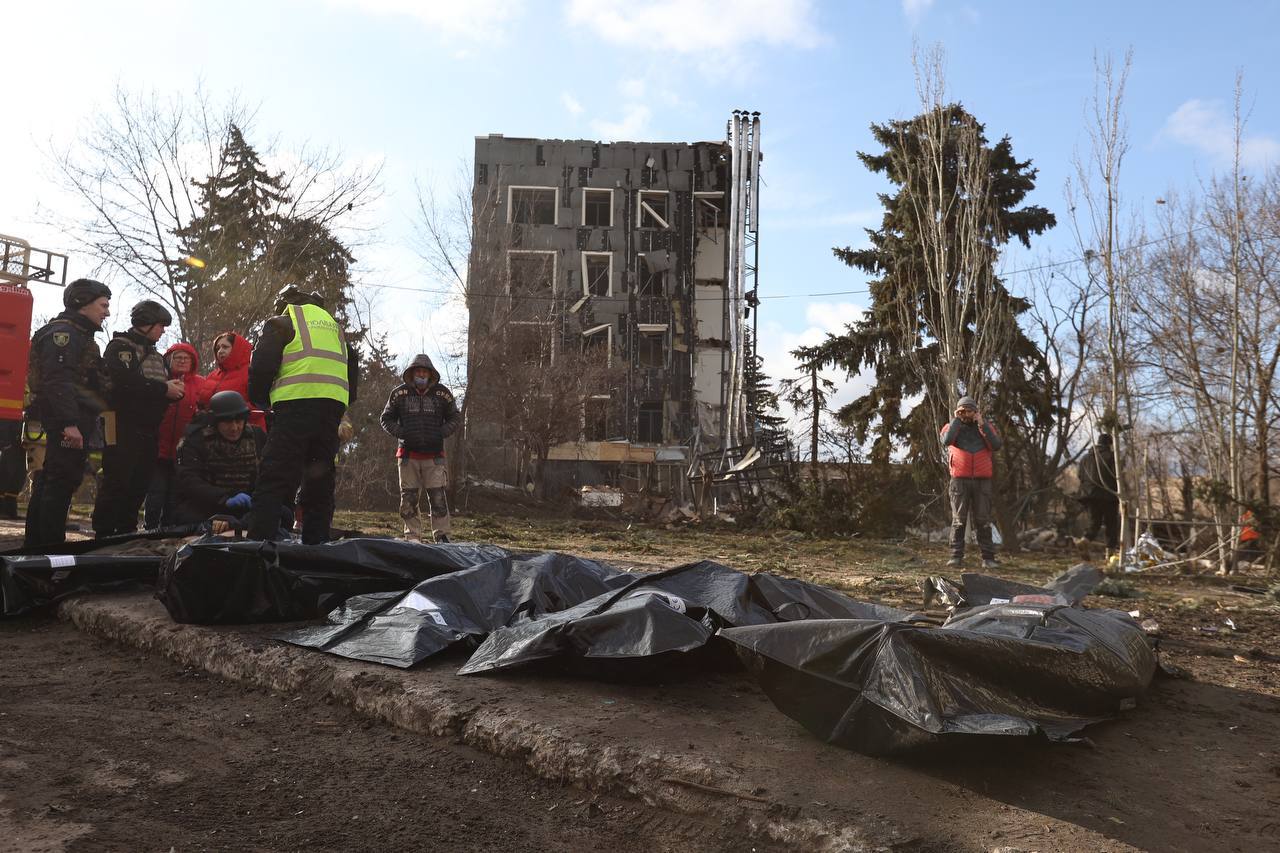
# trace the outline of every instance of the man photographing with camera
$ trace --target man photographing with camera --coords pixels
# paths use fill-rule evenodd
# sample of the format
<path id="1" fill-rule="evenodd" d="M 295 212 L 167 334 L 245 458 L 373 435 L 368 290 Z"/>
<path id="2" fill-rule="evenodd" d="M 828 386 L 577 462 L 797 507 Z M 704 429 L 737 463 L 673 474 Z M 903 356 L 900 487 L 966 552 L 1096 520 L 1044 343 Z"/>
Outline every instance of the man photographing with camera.
<path id="1" fill-rule="evenodd" d="M 984 569 L 998 566 L 990 529 L 992 498 L 993 452 L 1001 447 L 1002 441 L 994 426 L 982 414 L 974 397 L 965 395 L 959 399 L 951 422 L 941 428 L 942 445 L 947 454 L 950 475 L 949 494 L 952 512 L 952 556 L 947 565 L 953 567 L 963 566 L 967 522 L 971 519 L 982 556 Z"/>

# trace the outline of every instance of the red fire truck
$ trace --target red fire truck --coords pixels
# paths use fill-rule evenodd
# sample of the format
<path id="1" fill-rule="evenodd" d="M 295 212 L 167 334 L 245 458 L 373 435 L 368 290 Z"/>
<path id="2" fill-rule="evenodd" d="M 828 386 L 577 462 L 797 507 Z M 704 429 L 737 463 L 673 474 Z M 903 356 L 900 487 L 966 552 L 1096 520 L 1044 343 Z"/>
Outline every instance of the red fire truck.
<path id="1" fill-rule="evenodd" d="M 33 308 L 33 297 L 28 285 L 35 282 L 64 287 L 66 282 L 67 257 L 59 253 L 33 248 L 26 241 L 0 234 L 0 421 L 22 421 Z"/>

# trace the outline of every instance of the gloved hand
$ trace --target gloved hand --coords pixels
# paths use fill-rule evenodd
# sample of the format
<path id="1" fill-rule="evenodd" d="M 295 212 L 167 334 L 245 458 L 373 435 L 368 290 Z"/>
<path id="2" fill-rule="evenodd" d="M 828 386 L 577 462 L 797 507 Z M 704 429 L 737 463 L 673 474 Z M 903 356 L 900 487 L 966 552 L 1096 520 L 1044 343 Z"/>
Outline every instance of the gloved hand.
<path id="1" fill-rule="evenodd" d="M 250 508 L 252 501 L 251 497 L 248 493 L 240 492 L 224 501 L 227 508 L 233 510 L 244 510 Z"/>
<path id="2" fill-rule="evenodd" d="M 355 429 L 353 424 L 345 414 L 341 419 L 338 430 L 339 441 L 344 444 L 351 441 L 355 433 Z"/>

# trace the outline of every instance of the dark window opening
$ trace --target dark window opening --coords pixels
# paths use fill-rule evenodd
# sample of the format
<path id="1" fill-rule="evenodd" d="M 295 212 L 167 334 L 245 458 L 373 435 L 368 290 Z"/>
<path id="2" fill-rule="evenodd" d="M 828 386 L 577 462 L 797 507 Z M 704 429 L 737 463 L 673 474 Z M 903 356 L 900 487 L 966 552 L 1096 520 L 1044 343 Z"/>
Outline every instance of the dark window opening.
<path id="1" fill-rule="evenodd" d="M 599 363 L 608 365 L 610 361 L 609 345 L 610 339 L 609 326 L 583 333 L 582 346 L 583 352 Z"/>
<path id="2" fill-rule="evenodd" d="M 711 198 L 699 197 L 696 202 L 697 224 L 699 228 L 723 228 L 727 226 L 724 214 L 724 204 L 722 198 Z"/>
<path id="3" fill-rule="evenodd" d="M 659 402 L 641 403 L 639 409 L 638 418 L 637 441 L 643 443 L 661 443 L 663 439 L 663 403 Z"/>
<path id="4" fill-rule="evenodd" d="M 584 207 L 584 225 L 590 227 L 612 227 L 612 193 L 608 191 L 601 191 L 585 190 L 583 203 Z"/>
<path id="5" fill-rule="evenodd" d="M 610 296 L 610 260 L 609 256 L 584 255 L 586 292 L 593 296 Z"/>
<path id="6" fill-rule="evenodd" d="M 643 228 L 668 228 L 670 219 L 668 211 L 669 207 L 668 193 L 653 193 L 641 192 L 639 196 L 639 226 Z"/>
<path id="7" fill-rule="evenodd" d="M 637 348 L 637 361 L 640 366 L 648 368 L 661 368 L 665 366 L 665 333 L 642 333 L 638 335 Z"/>
<path id="8" fill-rule="evenodd" d="M 584 408 L 584 441 L 605 441 L 609 439 L 609 418 L 612 401 L 608 398 L 602 399 L 592 398 L 585 401 Z"/>
<path id="9" fill-rule="evenodd" d="M 533 366 L 542 366 L 549 365 L 551 361 L 551 337 L 547 328 L 540 324 L 513 323 L 508 326 L 507 341 L 515 363 Z"/>
<path id="10" fill-rule="evenodd" d="M 555 206 L 556 192 L 551 188 L 511 188 L 511 223 L 554 225 L 556 221 Z"/>
<path id="11" fill-rule="evenodd" d="M 513 294 L 522 295 L 532 294 L 549 295 L 553 285 L 554 255 L 547 253 L 509 254 L 510 289 Z"/>
<path id="12" fill-rule="evenodd" d="M 647 259 L 641 258 L 639 264 L 637 294 L 641 296 L 664 296 L 666 292 L 666 272 L 662 270 L 653 270 Z"/>

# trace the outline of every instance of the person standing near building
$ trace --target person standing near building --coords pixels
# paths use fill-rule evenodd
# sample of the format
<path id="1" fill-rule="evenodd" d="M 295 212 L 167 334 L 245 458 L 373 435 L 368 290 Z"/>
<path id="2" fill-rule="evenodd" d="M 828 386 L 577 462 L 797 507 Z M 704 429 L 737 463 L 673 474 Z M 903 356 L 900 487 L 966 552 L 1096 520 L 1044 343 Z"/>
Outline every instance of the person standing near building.
<path id="1" fill-rule="evenodd" d="M 404 383 L 391 392 L 380 418 L 382 428 L 398 440 L 397 459 L 401 495 L 400 514 L 403 520 L 405 539 L 422 541 L 422 528 L 419 509 L 421 494 L 425 489 L 434 542 L 448 542 L 451 523 L 447 502 L 447 469 L 443 441 L 457 429 L 461 421 L 461 414 L 449 389 L 439 383 L 440 377 L 428 355 L 418 354 L 402 374 Z"/>
<path id="2" fill-rule="evenodd" d="M 114 335 L 103 356 L 111 386 L 110 402 L 115 413 L 115 443 L 107 445 L 103 452 L 103 479 L 93 512 L 94 533 L 98 538 L 134 532 L 137 528 L 139 511 L 146 495 L 157 462 L 159 425 L 170 402 L 182 399 L 186 391 L 182 379 L 171 379 L 164 358 L 154 346 L 173 319 L 168 310 L 153 300 L 144 300 L 135 304 L 131 312 L 131 329 Z"/>
<path id="3" fill-rule="evenodd" d="M 65 541 L 66 521 L 71 502 L 84 477 L 88 448 L 102 446 L 97 417 L 107 408 L 108 377 L 94 335 L 102 329 L 102 324 L 110 315 L 111 289 L 92 279 L 78 279 L 69 284 L 63 292 L 64 311 L 33 335 L 28 364 L 28 421 L 40 423 L 40 431 L 48 438 L 42 462 L 33 479 L 25 526 L 24 547 L 51 545 Z"/>
<path id="4" fill-rule="evenodd" d="M 995 428 L 979 411 L 977 401 L 971 396 L 962 396 L 958 402 L 952 421 L 941 428 L 942 445 L 947 453 L 951 479 L 949 489 L 952 514 L 952 556 L 947 566 L 958 567 L 964 563 L 966 523 L 972 522 L 985 568 L 998 567 L 991 532 L 993 453 L 1001 447 L 1002 441 Z"/>
<path id="5" fill-rule="evenodd" d="M 164 355 L 170 378 L 183 380 L 184 396 L 168 405 L 158 430 L 157 462 L 144 503 L 144 528 L 151 529 L 174 523 L 173 514 L 175 503 L 175 469 L 176 449 L 196 413 L 204 378 L 198 373 L 199 361 L 196 349 L 188 343 L 180 342 L 171 346 Z"/>
<path id="6" fill-rule="evenodd" d="M 1080 499 L 1087 509 L 1090 519 L 1086 539 L 1095 540 L 1100 530 L 1105 527 L 1105 545 L 1109 554 L 1119 549 L 1119 530 L 1120 526 L 1118 480 L 1115 467 L 1113 439 L 1109 433 L 1100 433 L 1094 445 L 1076 467 L 1080 483 Z"/>
<path id="7" fill-rule="evenodd" d="M 340 447 L 339 426 L 348 405 L 355 397 L 359 365 L 355 351 L 347 346 L 344 335 L 336 320 L 325 310 L 322 296 L 289 285 L 278 294 L 275 309 L 279 315 L 266 321 L 263 334 L 253 352 L 249 374 L 250 401 L 258 407 L 271 409 L 270 429 L 249 516 L 248 537 L 264 541 L 278 539 L 282 509 L 298 493 L 298 505 L 303 514 L 302 540 L 309 545 L 329 541 L 333 514 L 336 479 L 335 460 Z"/>

